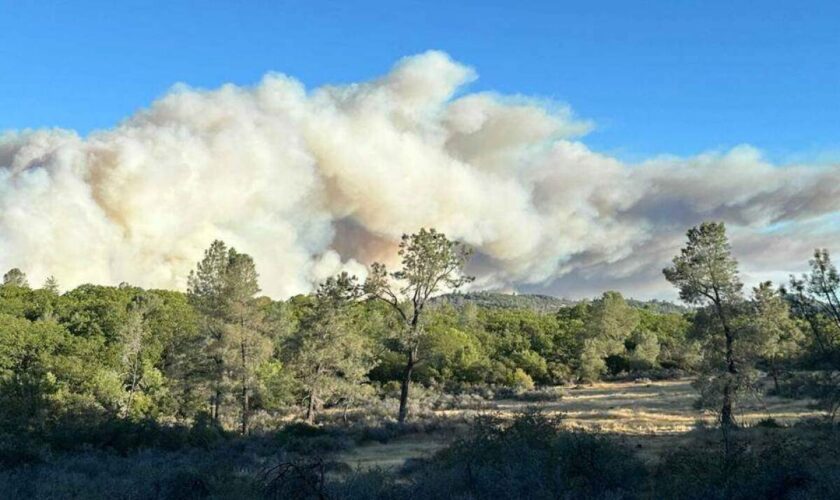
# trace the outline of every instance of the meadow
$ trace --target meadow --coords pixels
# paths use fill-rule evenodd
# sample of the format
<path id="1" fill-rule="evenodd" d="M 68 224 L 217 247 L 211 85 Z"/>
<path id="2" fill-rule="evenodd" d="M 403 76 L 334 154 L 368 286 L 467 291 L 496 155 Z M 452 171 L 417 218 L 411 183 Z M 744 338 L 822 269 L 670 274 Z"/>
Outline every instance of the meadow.
<path id="1" fill-rule="evenodd" d="M 561 417 L 561 427 L 605 434 L 632 445 L 644 460 L 656 461 L 668 450 L 691 439 L 691 431 L 714 427 L 717 417 L 714 413 L 695 407 L 698 393 L 691 385 L 692 379 L 685 378 L 680 380 L 603 382 L 583 385 L 549 387 L 523 394 L 519 398 L 484 401 L 464 407 L 429 411 L 425 416 L 436 421 L 449 421 L 452 426 L 442 426 L 440 431 L 405 435 L 383 443 L 367 443 L 337 453 L 331 458 L 357 469 L 372 468 L 400 468 L 408 460 L 427 458 L 448 445 L 462 433 L 469 432 L 466 422 L 479 415 L 491 415 L 506 419 L 531 411 L 538 411 L 545 415 Z M 793 399 L 763 394 L 757 394 L 743 403 L 740 414 L 741 423 L 748 428 L 772 421 L 781 426 L 789 426 L 804 420 L 820 419 L 823 413 L 815 408 L 815 401 L 807 398 Z M 528 401 L 529 397 L 539 401 Z"/>

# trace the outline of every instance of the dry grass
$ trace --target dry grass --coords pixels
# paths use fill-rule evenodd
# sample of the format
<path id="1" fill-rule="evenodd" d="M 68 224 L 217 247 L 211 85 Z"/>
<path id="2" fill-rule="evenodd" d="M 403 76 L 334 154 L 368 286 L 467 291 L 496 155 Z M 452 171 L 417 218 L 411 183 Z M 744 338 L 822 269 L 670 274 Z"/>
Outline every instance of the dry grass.
<path id="1" fill-rule="evenodd" d="M 538 408 L 544 412 L 564 415 L 564 426 L 619 435 L 638 449 L 645 458 L 653 460 L 662 448 L 672 445 L 700 423 L 714 423 L 715 415 L 693 408 L 698 393 L 691 387 L 691 379 L 672 381 L 656 381 L 647 383 L 619 382 L 600 383 L 584 386 L 564 388 L 562 398 L 556 401 L 532 402 L 505 400 L 490 402 L 484 410 L 459 409 L 435 411 L 437 417 L 459 418 L 480 413 L 492 413 L 503 417 L 512 416 L 530 408 Z M 401 465 L 406 459 L 428 456 L 445 446 L 452 436 L 422 434 L 402 437 L 383 444 L 378 443 L 361 446 L 335 457 L 355 467 L 393 467 Z M 745 425 L 750 425 L 766 418 L 772 418 L 781 423 L 789 423 L 802 418 L 819 416 L 818 412 L 810 408 L 812 401 L 762 397 L 745 401 L 738 408 L 739 421 Z"/>
<path id="2" fill-rule="evenodd" d="M 693 408 L 697 395 L 691 384 L 691 379 L 642 383 L 626 382 L 602 383 L 565 389 L 561 400 L 545 403 L 525 403 L 517 401 L 498 401 L 494 409 L 504 414 L 513 414 L 527 408 L 539 408 L 546 412 L 564 414 L 566 425 L 576 428 L 627 435 L 666 435 L 687 432 L 700 422 L 713 423 L 715 415 Z M 811 400 L 790 400 L 772 397 L 762 397 L 745 401 L 738 408 L 739 419 L 746 426 L 766 418 L 773 418 L 780 422 L 790 422 L 806 417 L 818 416 L 818 412 L 810 408 Z"/>

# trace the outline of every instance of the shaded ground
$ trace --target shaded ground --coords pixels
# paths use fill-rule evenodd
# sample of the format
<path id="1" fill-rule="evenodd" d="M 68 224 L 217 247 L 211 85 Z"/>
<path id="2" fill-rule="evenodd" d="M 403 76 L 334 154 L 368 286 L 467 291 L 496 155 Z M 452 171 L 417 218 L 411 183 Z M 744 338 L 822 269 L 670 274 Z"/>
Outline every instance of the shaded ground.
<path id="1" fill-rule="evenodd" d="M 415 434 L 394 439 L 386 443 L 375 443 L 363 445 L 341 453 L 334 458 L 338 461 L 343 462 L 356 469 L 367 469 L 376 467 L 385 468 L 398 468 L 404 464 L 407 459 L 414 459 L 428 457 L 449 444 L 451 438 L 432 434 Z"/>
<path id="2" fill-rule="evenodd" d="M 701 422 L 713 423 L 715 415 L 693 408 L 698 393 L 691 387 L 691 380 L 686 380 L 643 383 L 625 382 L 600 383 L 587 386 L 563 388 L 562 397 L 555 401 L 527 402 L 515 400 L 502 400 L 491 402 L 482 410 L 453 409 L 435 412 L 440 417 L 458 417 L 483 413 L 513 415 L 529 408 L 539 408 L 545 412 L 563 414 L 566 426 L 620 435 L 638 449 L 641 455 L 648 460 L 655 460 L 662 448 L 672 445 Z M 357 468 L 382 467 L 399 467 L 406 459 L 426 457 L 445 446 L 454 438 L 450 435 L 419 434 L 406 436 L 384 443 L 368 444 L 339 454 L 334 458 Z M 766 396 L 745 401 L 738 407 L 739 421 L 747 426 L 766 418 L 772 418 L 781 423 L 789 423 L 801 418 L 819 416 L 818 412 L 809 407 L 811 402 L 806 400 L 792 400 Z"/>

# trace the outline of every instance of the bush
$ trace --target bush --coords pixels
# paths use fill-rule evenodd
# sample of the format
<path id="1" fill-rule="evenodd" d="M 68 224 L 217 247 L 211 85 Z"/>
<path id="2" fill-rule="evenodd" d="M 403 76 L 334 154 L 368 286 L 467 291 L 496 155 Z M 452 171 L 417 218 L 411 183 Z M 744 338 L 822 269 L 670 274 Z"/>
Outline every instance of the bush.
<path id="1" fill-rule="evenodd" d="M 508 424 L 494 417 L 482 417 L 477 419 L 470 437 L 458 441 L 451 447 L 441 452 L 419 471 L 414 481 L 412 496 L 416 498 L 448 498 L 452 497 L 473 498 L 620 498 L 628 495 L 644 481 L 645 470 L 629 449 L 617 445 L 606 438 L 580 432 L 559 430 L 559 421 L 537 413 L 523 414 Z"/>
<path id="2" fill-rule="evenodd" d="M 775 395 L 797 399 L 806 398 L 812 398 L 817 400 L 817 407 L 825 412 L 830 421 L 836 419 L 840 410 L 840 372 L 828 371 L 810 372 L 799 373 L 788 377 L 781 383 L 778 391 L 772 391 Z"/>
<path id="3" fill-rule="evenodd" d="M 43 457 L 44 451 L 35 445 L 32 441 L 18 435 L 11 435 L 5 434 L 0 436 L 0 468 L 4 469 L 9 468 L 14 468 L 20 466 L 36 464 L 41 462 Z"/>
<path id="4" fill-rule="evenodd" d="M 409 486 L 397 482 L 392 473 L 379 468 L 375 468 L 353 474 L 343 481 L 326 485 L 327 498 L 338 500 L 401 500 L 410 497 Z"/>
<path id="5" fill-rule="evenodd" d="M 525 402 L 554 402 L 559 401 L 563 398 L 563 393 L 561 389 L 556 387 L 547 387 L 519 393 L 515 397 L 515 399 Z"/>
<path id="6" fill-rule="evenodd" d="M 781 429 L 765 427 L 753 430 L 744 429 L 733 432 L 729 442 L 729 453 L 717 430 L 700 432 L 700 436 L 707 432 L 714 432 L 712 439 L 705 439 L 706 445 L 699 445 L 700 438 L 696 437 L 694 446 L 681 448 L 665 456 L 655 474 L 655 498 L 715 499 L 838 498 L 840 483 L 835 482 L 840 476 L 840 458 L 836 451 L 840 442 L 836 432 L 813 429 Z"/>
<path id="7" fill-rule="evenodd" d="M 128 419 L 106 419 L 87 421 L 77 418 L 62 420 L 48 430 L 43 439 L 55 450 L 66 451 L 89 449 L 111 450 L 124 455 L 132 451 L 144 449 L 176 450 L 193 447 L 209 448 L 229 436 L 213 420 L 199 416 L 193 426 L 164 424 L 150 418 L 137 421 Z"/>
<path id="8" fill-rule="evenodd" d="M 767 428 L 781 428 L 785 427 L 775 419 L 771 417 L 767 417 L 760 420 L 754 424 L 754 427 Z"/>
<path id="9" fill-rule="evenodd" d="M 310 425 L 302 422 L 298 422 L 287 425 L 275 434 L 275 440 L 286 451 L 304 455 L 317 455 L 346 449 L 352 444 L 350 440 L 342 431 Z"/>
<path id="10" fill-rule="evenodd" d="M 534 383 L 530 376 L 524 371 L 520 368 L 517 368 L 513 371 L 508 383 L 511 387 L 515 389 L 525 391 L 532 390 L 534 387 Z"/>

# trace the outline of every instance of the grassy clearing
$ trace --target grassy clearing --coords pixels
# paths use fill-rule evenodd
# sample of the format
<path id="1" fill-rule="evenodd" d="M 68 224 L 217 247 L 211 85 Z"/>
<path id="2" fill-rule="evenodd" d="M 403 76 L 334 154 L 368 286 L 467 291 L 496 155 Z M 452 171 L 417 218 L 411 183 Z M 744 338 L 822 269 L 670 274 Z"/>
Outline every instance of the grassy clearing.
<path id="1" fill-rule="evenodd" d="M 583 386 L 562 388 L 562 397 L 554 401 L 531 402 L 516 400 L 489 401 L 481 410 L 456 408 L 434 412 L 436 417 L 458 419 L 482 413 L 491 413 L 505 417 L 511 417 L 525 410 L 537 408 L 548 414 L 562 414 L 564 426 L 617 435 L 633 446 L 646 461 L 656 461 L 663 450 L 689 438 L 685 435 L 702 423 L 712 424 L 715 415 L 693 408 L 697 395 L 689 379 L 672 381 L 632 382 L 606 382 Z M 382 467 L 386 468 L 399 467 L 408 459 L 428 457 L 454 440 L 455 434 L 426 433 L 404 436 L 385 443 L 369 443 L 338 454 L 335 459 L 356 468 Z M 767 396 L 743 401 L 739 411 L 739 422 L 748 426 L 770 417 L 782 424 L 788 424 L 804 418 L 816 417 L 821 414 L 812 408 L 810 400 L 793 400 Z"/>
<path id="2" fill-rule="evenodd" d="M 530 403 L 508 400 L 495 402 L 491 410 L 512 415 L 528 408 L 538 408 L 549 413 L 563 413 L 565 425 L 589 430 L 628 435 L 663 435 L 683 433 L 695 428 L 699 422 L 713 423 L 715 415 L 693 408 L 697 395 L 689 379 L 672 381 L 656 381 L 643 383 L 625 382 L 607 382 L 563 389 L 563 398 L 557 401 Z M 789 423 L 803 418 L 819 416 L 819 412 L 811 408 L 812 400 L 792 400 L 767 396 L 744 401 L 739 408 L 739 419 L 745 425 L 751 425 L 765 418 L 772 418 L 782 423 Z"/>

